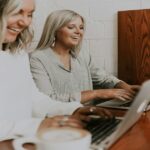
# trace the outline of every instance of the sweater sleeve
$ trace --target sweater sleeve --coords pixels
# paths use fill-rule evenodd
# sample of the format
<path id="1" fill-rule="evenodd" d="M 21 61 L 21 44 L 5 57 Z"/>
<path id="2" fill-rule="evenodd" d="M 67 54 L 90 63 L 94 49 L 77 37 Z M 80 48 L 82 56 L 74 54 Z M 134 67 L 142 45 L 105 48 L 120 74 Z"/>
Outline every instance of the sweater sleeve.
<path id="1" fill-rule="evenodd" d="M 87 50 L 86 52 L 83 52 L 83 57 L 84 57 L 87 64 L 90 70 L 92 80 L 94 89 L 105 88 L 113 88 L 117 83 L 121 81 L 122 80 L 120 80 L 114 76 L 110 74 L 103 69 L 99 69 L 101 68 L 97 66 L 93 60 L 92 55 L 91 57 L 90 51 Z"/>

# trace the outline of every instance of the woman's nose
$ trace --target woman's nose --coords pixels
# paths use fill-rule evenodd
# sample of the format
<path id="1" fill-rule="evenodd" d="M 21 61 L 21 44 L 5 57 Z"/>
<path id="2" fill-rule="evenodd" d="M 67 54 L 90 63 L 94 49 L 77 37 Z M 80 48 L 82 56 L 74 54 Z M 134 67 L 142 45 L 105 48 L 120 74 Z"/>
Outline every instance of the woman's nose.
<path id="1" fill-rule="evenodd" d="M 80 29 L 78 28 L 76 28 L 75 31 L 77 34 L 80 34 Z"/>
<path id="2" fill-rule="evenodd" d="M 31 21 L 27 16 L 24 16 L 20 18 L 18 22 L 20 26 L 26 27 L 30 25 Z"/>

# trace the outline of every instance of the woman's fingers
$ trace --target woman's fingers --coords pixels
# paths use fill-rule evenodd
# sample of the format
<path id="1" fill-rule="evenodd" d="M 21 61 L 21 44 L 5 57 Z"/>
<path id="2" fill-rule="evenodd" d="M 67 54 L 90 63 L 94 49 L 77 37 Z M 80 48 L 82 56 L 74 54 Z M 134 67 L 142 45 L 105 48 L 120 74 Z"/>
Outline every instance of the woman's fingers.
<path id="1" fill-rule="evenodd" d="M 82 114 L 77 118 L 79 119 L 83 122 L 87 122 L 91 121 L 91 117 L 89 115 L 85 115 L 83 114 L 82 116 Z"/>
<path id="2" fill-rule="evenodd" d="M 117 89 L 117 91 L 116 89 L 114 93 L 115 97 L 114 98 L 125 101 L 128 100 L 133 100 L 133 99 L 135 95 L 135 94 L 132 93 L 126 90 L 122 89 Z"/>
<path id="3" fill-rule="evenodd" d="M 136 93 L 132 94 L 134 93 L 127 91 L 129 90 L 121 89 L 102 89 L 104 90 L 99 90 L 99 93 L 102 93 L 100 95 L 100 99 L 104 99 L 108 100 L 113 99 L 117 99 L 126 101 L 127 100 L 132 100 L 134 98 L 135 94 Z"/>
<path id="4" fill-rule="evenodd" d="M 93 115 L 98 117 L 111 118 L 113 117 L 112 113 L 109 111 L 103 108 L 94 106 L 84 106 L 86 107 L 82 107 L 75 112 L 74 115 L 82 120 L 86 120 L 89 121 L 90 120 L 90 116 Z"/>

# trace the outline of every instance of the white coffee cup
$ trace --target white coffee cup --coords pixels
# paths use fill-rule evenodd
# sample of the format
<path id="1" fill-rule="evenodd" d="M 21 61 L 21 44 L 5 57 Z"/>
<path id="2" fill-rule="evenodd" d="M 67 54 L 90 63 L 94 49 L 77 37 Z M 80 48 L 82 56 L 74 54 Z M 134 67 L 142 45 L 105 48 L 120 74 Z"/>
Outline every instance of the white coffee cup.
<path id="1" fill-rule="evenodd" d="M 13 141 L 13 145 L 15 150 L 25 150 L 25 148 L 23 148 L 23 144 L 27 143 L 31 143 L 36 144 L 37 150 L 89 150 L 91 142 L 91 135 L 88 131 L 81 129 L 72 128 L 68 128 L 64 127 L 65 128 L 52 128 L 48 130 L 42 131 L 42 133 L 40 133 L 35 137 L 26 137 L 17 139 Z"/>

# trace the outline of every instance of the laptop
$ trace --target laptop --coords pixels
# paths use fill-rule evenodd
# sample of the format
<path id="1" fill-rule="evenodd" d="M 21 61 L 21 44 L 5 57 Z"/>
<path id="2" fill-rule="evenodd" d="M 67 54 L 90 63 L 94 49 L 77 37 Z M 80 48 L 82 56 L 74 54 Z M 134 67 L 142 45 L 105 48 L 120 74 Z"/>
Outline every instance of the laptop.
<path id="1" fill-rule="evenodd" d="M 121 109 L 128 110 L 130 107 L 133 101 L 124 101 L 115 99 L 111 99 L 113 100 L 106 101 L 96 104 L 96 106 L 99 106 L 109 108 Z"/>
<path id="2" fill-rule="evenodd" d="M 112 122 L 107 123 L 107 126 L 103 127 L 103 129 L 100 129 L 98 126 L 97 130 L 95 127 L 88 128 L 89 132 L 90 130 L 92 134 L 92 139 L 91 150 L 106 150 L 120 138 L 125 132 L 137 122 L 140 117 L 147 107 L 150 101 L 150 92 L 149 94 L 150 88 L 150 80 L 148 81 L 146 81 L 142 86 L 139 92 L 135 98 L 130 108 L 122 120 L 118 118 L 115 118 L 111 120 L 108 120 Z M 108 128 L 107 132 L 105 132 L 106 128 Z M 106 122 L 107 122 L 106 120 L 102 120 Z M 96 125 L 98 125 L 97 122 Z"/>
<path id="3" fill-rule="evenodd" d="M 133 102 L 133 100 L 128 101 L 124 101 L 116 99 L 112 99 L 107 101 L 106 100 L 102 100 L 100 103 L 100 101 L 96 101 L 94 105 L 103 107 L 107 108 L 111 108 L 120 109 L 128 110 Z"/>

